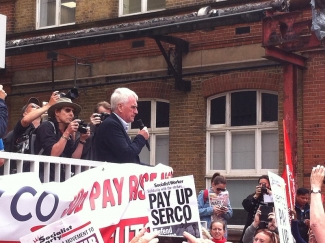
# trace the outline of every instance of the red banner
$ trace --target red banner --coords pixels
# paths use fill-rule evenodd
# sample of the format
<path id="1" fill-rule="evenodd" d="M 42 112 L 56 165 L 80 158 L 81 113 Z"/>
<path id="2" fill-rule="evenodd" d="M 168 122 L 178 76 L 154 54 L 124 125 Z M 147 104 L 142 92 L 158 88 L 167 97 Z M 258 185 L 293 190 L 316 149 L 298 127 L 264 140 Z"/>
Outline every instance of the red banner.
<path id="1" fill-rule="evenodd" d="M 283 119 L 283 127 L 284 143 L 285 163 L 285 168 L 283 172 L 282 177 L 284 180 L 286 184 L 286 191 L 287 201 L 289 209 L 294 209 L 296 191 L 295 184 L 295 176 L 292 161 L 291 146 L 286 127 L 285 121 Z"/>

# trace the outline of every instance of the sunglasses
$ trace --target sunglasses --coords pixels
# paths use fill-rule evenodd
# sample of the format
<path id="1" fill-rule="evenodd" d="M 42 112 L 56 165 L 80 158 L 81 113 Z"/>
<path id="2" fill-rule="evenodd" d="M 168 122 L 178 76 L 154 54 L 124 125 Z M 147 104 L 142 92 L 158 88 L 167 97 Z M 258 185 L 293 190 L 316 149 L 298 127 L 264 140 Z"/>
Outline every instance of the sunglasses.
<path id="1" fill-rule="evenodd" d="M 222 192 L 226 191 L 226 189 L 220 188 L 216 188 L 217 191 L 222 191 Z"/>
<path id="2" fill-rule="evenodd" d="M 39 109 L 40 107 L 38 105 L 32 104 L 31 103 L 30 107 L 33 108 Z"/>
<path id="3" fill-rule="evenodd" d="M 70 112 L 74 113 L 74 109 L 70 108 L 65 108 L 63 109 L 66 113 L 70 113 Z"/>

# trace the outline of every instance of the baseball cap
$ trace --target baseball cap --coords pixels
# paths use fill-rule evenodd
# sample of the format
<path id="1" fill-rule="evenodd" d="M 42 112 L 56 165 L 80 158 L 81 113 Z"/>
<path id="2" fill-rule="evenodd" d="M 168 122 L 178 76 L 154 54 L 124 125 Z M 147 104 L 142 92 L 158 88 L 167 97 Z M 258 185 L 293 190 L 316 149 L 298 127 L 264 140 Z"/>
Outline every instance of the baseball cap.
<path id="1" fill-rule="evenodd" d="M 27 103 L 26 103 L 22 109 L 21 115 L 22 114 L 23 116 L 23 114 L 30 103 L 33 103 L 39 106 L 40 106 L 40 104 L 39 100 L 35 97 L 31 97 L 31 99 L 30 97 Z"/>

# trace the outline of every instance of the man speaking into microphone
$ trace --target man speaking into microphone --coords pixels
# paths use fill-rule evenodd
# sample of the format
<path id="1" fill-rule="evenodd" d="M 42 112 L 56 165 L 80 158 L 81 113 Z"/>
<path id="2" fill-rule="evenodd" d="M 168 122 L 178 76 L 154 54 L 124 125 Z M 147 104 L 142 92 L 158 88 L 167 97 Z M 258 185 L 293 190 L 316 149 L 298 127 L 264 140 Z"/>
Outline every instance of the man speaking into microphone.
<path id="1" fill-rule="evenodd" d="M 139 159 L 139 155 L 142 149 L 146 144 L 146 142 L 149 138 L 149 133 L 147 127 L 143 127 L 132 141 L 127 134 L 128 124 L 134 121 L 135 117 L 138 113 L 137 104 L 138 97 L 135 92 L 127 88 L 117 88 L 113 93 L 110 100 L 112 113 L 107 117 L 97 129 L 95 140 L 95 144 L 97 155 L 97 159 L 100 161 L 119 163 L 135 163 L 142 164 Z"/>

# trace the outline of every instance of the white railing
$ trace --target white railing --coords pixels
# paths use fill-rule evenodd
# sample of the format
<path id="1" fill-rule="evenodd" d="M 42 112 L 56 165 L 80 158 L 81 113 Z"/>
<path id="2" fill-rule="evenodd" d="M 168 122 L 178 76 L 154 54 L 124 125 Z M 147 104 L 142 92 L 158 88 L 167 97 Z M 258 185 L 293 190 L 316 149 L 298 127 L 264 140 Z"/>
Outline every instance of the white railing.
<path id="1" fill-rule="evenodd" d="M 4 152 L 0 152 L 0 158 L 3 158 L 5 162 L 3 166 L 3 175 L 8 175 L 12 173 L 23 173 L 23 168 L 24 163 L 30 163 L 30 167 L 29 171 L 39 174 L 40 166 L 42 163 L 44 178 L 44 183 L 49 182 L 50 180 L 50 165 L 53 164 L 55 176 L 55 181 L 60 182 L 61 178 L 62 168 L 64 169 L 65 180 L 69 178 L 74 175 L 98 166 L 103 165 L 103 162 L 87 160 L 76 159 L 57 157 L 52 156 L 34 155 L 25 154 L 17 153 Z M 74 171 L 71 170 L 72 166 L 74 166 Z M 13 168 L 15 169 L 13 172 Z"/>

